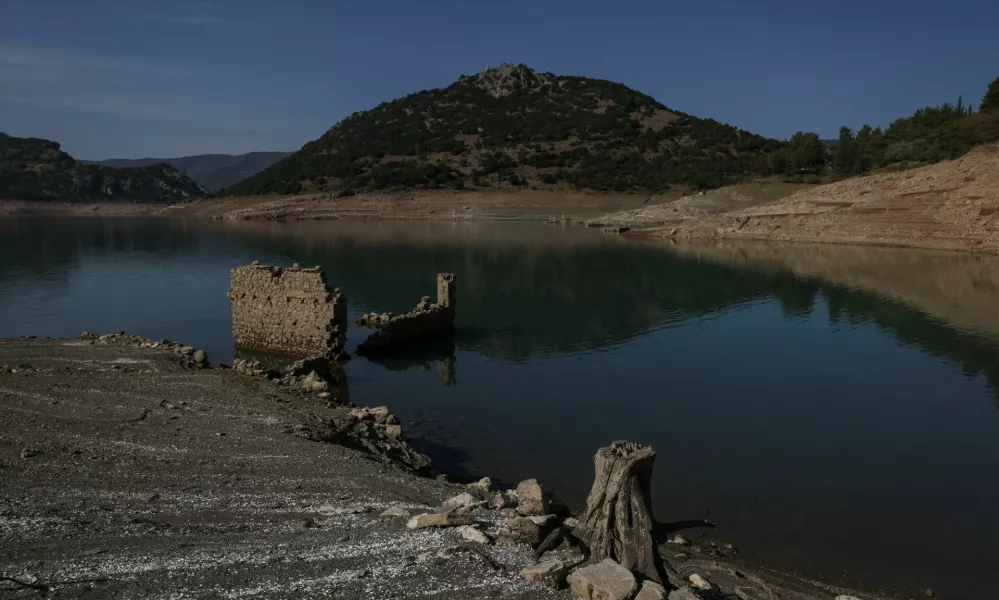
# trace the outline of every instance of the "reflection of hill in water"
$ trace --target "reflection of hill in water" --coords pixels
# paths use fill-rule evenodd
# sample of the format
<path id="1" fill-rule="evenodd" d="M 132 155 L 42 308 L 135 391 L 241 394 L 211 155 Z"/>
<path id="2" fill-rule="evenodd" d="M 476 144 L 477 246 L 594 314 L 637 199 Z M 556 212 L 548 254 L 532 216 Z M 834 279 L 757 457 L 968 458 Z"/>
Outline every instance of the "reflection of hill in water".
<path id="1" fill-rule="evenodd" d="M 966 372 L 986 374 L 995 389 L 999 383 L 999 328 L 985 309 L 991 308 L 999 285 L 999 258 L 961 254 L 826 246 L 809 255 L 783 250 L 774 261 L 775 245 L 761 246 L 759 259 L 747 257 L 745 250 L 729 246 L 728 251 L 682 250 L 628 243 L 617 238 L 600 238 L 587 231 L 555 231 L 542 227 L 478 224 L 456 230 L 453 224 L 423 223 L 415 236 L 410 224 L 382 224 L 374 231 L 350 223 L 304 229 L 297 226 L 238 227 L 246 242 L 272 253 L 285 253 L 304 264 L 322 264 L 330 271 L 330 280 L 347 292 L 354 308 L 407 309 L 420 295 L 432 293 L 434 272 L 451 270 L 459 275 L 458 346 L 501 360 L 523 361 L 535 356 L 586 351 L 619 344 L 644 333 L 751 301 L 775 299 L 789 317 L 808 317 L 819 297 L 825 300 L 831 322 L 875 324 L 901 341 L 962 365 Z M 828 267 L 808 271 L 803 265 L 824 264 Z"/>

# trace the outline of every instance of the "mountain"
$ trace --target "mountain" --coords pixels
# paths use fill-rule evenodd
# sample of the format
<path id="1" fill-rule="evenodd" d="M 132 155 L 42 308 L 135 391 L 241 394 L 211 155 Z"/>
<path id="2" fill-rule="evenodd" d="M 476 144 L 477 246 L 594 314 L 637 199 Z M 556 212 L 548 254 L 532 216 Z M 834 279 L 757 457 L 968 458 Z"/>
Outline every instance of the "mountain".
<path id="1" fill-rule="evenodd" d="M 708 119 L 702 119 L 668 108 L 649 96 L 609 81 L 536 72 L 523 65 L 505 65 L 460 79 L 448 87 L 415 93 L 348 117 L 292 155 L 221 193 L 234 195 L 326 191 L 344 193 L 403 188 L 561 188 L 618 191 L 660 192 L 669 188 L 708 189 L 769 172 L 765 154 L 784 144 Z"/>
<path id="2" fill-rule="evenodd" d="M 210 154 L 189 156 L 174 158 L 112 159 L 96 162 L 101 165 L 118 168 L 125 167 L 144 167 L 162 163 L 171 165 L 210 191 L 216 191 L 232 185 L 257 173 L 290 154 L 286 152 L 253 152 L 240 155 Z"/>
<path id="3" fill-rule="evenodd" d="M 12 137 L 2 132 L 0 132 L 0 139 L 4 139 Z"/>
<path id="4" fill-rule="evenodd" d="M 68 154 L 62 151 L 58 143 L 44 139 L 3 136 L 0 140 L 0 199 L 41 201 L 167 203 L 188 200 L 209 195 L 206 190 L 172 166 L 163 164 L 121 169 L 77 162 Z"/>

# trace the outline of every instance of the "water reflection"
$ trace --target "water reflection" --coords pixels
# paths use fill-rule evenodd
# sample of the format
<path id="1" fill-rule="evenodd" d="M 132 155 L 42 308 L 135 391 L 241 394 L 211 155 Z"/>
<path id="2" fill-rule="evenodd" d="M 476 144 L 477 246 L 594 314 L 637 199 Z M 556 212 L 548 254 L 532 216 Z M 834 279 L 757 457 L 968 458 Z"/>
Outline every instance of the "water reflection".
<path id="1" fill-rule="evenodd" d="M 446 387 L 457 386 L 456 365 L 456 346 L 453 337 L 445 337 L 429 340 L 415 340 L 392 352 L 363 358 L 358 360 L 368 360 L 373 363 L 394 372 L 411 370 L 428 371 L 436 369 L 438 385 Z"/>

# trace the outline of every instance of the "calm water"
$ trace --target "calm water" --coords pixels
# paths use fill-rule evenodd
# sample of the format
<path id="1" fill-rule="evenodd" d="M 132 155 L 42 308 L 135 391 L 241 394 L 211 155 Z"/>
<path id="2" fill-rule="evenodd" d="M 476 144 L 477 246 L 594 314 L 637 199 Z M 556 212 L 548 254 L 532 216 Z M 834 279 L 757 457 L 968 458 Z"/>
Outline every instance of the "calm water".
<path id="1" fill-rule="evenodd" d="M 800 278 L 772 260 L 754 262 L 743 248 L 704 252 L 635 243 L 586 230 L 521 224 L 427 223 L 372 223 L 234 224 L 148 220 L 0 220 L 0 336 L 69 336 L 85 329 L 97 332 L 125 330 L 154 338 L 166 337 L 204 348 L 215 362 L 233 358 L 227 290 L 229 268 L 257 259 L 265 263 L 323 265 L 331 282 L 345 290 L 354 316 L 372 310 L 403 311 L 434 290 L 435 272 L 452 271 L 459 276 L 458 332 L 454 340 L 381 365 L 356 357 L 348 367 L 351 400 L 362 405 L 386 404 L 407 423 L 407 433 L 445 469 L 513 481 L 534 476 L 572 503 L 582 503 L 592 478 L 591 456 L 596 448 L 618 438 L 651 443 L 658 451 L 653 489 L 658 518 L 665 520 L 710 517 L 721 524 L 712 539 L 734 541 L 744 552 L 801 569 L 907 589 L 933 588 L 948 598 L 989 598 L 999 557 L 999 404 L 999 345 L 992 334 L 996 313 L 952 297 L 961 282 L 941 286 L 940 297 L 910 304 L 819 277 Z M 999 305 L 999 294 L 981 283 L 992 264 L 954 253 L 943 258 L 943 273 L 967 273 L 967 296 L 988 307 Z M 870 281 L 901 299 L 909 292 L 874 275 Z M 860 272 L 825 256 L 828 272 Z M 891 260 L 922 261 L 915 251 Z M 350 342 L 356 346 L 362 331 L 353 329 Z"/>

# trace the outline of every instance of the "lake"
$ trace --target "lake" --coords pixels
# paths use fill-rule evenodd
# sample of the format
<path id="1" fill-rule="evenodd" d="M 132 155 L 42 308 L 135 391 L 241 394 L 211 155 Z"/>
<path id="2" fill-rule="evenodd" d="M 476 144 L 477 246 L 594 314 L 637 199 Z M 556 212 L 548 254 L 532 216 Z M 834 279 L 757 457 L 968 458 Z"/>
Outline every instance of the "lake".
<path id="1" fill-rule="evenodd" d="M 744 555 L 808 573 L 897 590 L 933 589 L 946 598 L 981 598 L 995 594 L 993 576 L 999 561 L 999 387 L 999 264 L 996 257 L 871 248 L 735 243 L 675 246 L 637 242 L 577 227 L 485 222 L 362 222 L 244 223 L 142 219 L 0 219 L 0 336 L 71 336 L 83 330 L 127 332 L 176 340 L 207 350 L 212 361 L 228 363 L 234 356 L 227 291 L 230 268 L 246 263 L 321 265 L 349 299 L 352 319 L 372 310 L 404 312 L 435 291 L 436 272 L 455 272 L 459 283 L 456 339 L 378 363 L 355 357 L 347 366 L 350 399 L 359 405 L 387 405 L 403 419 L 406 434 L 444 470 L 467 476 L 487 475 L 509 484 L 533 476 L 576 507 L 583 503 L 592 479 L 592 454 L 616 438 L 649 443 L 658 453 L 652 491 L 659 520 L 709 518 L 721 524 L 707 539 L 735 542 Z M 350 351 L 364 336 L 356 326 L 348 332 Z"/>

